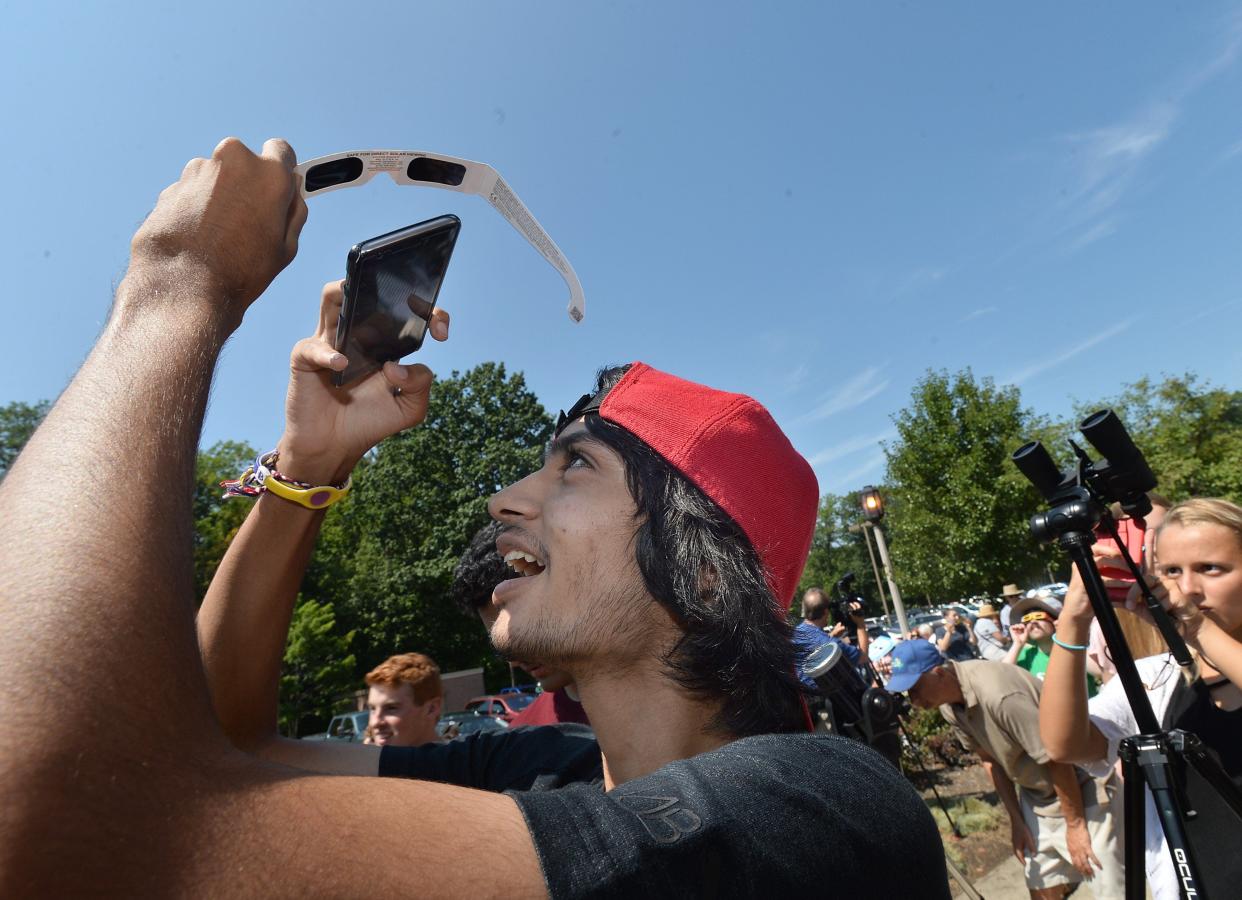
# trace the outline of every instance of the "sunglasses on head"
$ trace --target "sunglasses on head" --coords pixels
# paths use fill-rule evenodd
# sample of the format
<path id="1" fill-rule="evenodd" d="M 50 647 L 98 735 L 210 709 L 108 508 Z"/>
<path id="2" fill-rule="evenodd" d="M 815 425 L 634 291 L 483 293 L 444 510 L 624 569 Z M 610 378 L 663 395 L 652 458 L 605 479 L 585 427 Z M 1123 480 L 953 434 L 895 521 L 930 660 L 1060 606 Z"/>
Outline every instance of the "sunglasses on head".
<path id="1" fill-rule="evenodd" d="M 1040 610 L 1034 610 L 1023 615 L 1021 619 L 1022 623 L 1027 623 L 1044 620 L 1050 620 L 1051 616 L 1047 612 Z"/>
<path id="2" fill-rule="evenodd" d="M 584 315 L 585 300 L 579 278 L 559 249 L 496 170 L 483 163 L 421 151 L 366 150 L 345 152 L 314 158 L 297 166 L 295 172 L 302 177 L 302 197 L 307 198 L 368 183 L 377 173 L 387 174 L 396 184 L 434 187 L 484 197 L 563 277 L 570 291 L 568 313 L 575 322 L 580 322 Z"/>

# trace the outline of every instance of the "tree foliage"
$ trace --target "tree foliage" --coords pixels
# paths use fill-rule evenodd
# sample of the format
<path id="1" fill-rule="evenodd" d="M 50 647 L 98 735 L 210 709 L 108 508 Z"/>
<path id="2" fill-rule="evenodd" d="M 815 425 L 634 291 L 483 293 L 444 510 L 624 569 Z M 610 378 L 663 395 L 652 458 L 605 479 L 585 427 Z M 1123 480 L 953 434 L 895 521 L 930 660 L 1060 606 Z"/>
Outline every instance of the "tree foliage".
<path id="1" fill-rule="evenodd" d="M 19 401 L 0 406 L 0 479 L 2 479 L 25 444 L 48 412 L 50 405 L 48 401 L 42 400 L 30 405 Z"/>
<path id="2" fill-rule="evenodd" d="M 354 655 L 349 652 L 355 632 L 339 633 L 332 603 L 308 599 L 300 602 L 294 609 L 284 656 L 280 685 L 279 721 L 282 730 L 289 736 L 297 736 L 299 721 L 309 717 L 329 717 L 335 712 L 334 705 L 339 697 L 357 685 Z"/>
<path id="3" fill-rule="evenodd" d="M 1040 508 L 1041 498 L 1010 462 L 1010 452 L 1046 426 L 1021 406 L 1017 387 L 997 387 L 989 377 L 978 381 L 969 369 L 953 375 L 929 371 L 913 390 L 910 405 L 893 416 L 899 437 L 886 448 L 889 488 L 886 520 L 896 575 L 904 593 L 921 594 L 934 601 L 954 600 L 980 592 L 999 590 L 1002 583 L 1038 577 L 1052 556 L 1034 542 L 1028 531 L 1029 516 Z"/>
<path id="4" fill-rule="evenodd" d="M 243 442 L 223 441 L 197 453 L 195 491 L 193 500 L 194 532 L 193 560 L 196 595 L 200 603 L 226 550 L 252 507 L 252 501 L 241 498 L 224 499 L 220 483 L 225 480 L 236 479 L 255 458 L 255 449 Z"/>
<path id="5" fill-rule="evenodd" d="M 1190 373 L 1155 383 L 1146 377 L 1128 386 L 1113 401 L 1078 408 L 1079 418 L 1105 406 L 1111 406 L 1121 418 L 1158 479 L 1158 490 L 1174 502 L 1192 497 L 1221 497 L 1242 503 L 1242 393 L 1202 384 Z"/>

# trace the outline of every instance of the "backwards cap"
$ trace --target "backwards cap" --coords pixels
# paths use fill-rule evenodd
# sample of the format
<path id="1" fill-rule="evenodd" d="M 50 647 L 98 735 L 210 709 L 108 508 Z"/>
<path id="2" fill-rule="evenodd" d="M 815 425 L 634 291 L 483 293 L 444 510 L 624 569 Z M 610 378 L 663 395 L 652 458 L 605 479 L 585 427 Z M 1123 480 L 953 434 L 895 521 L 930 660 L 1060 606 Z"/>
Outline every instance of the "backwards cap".
<path id="1" fill-rule="evenodd" d="M 818 510 L 818 483 L 812 470 L 762 405 L 749 396 L 721 391 L 669 375 L 636 361 L 610 391 L 593 397 L 584 396 L 557 427 L 592 411 L 635 435 L 706 494 L 732 518 L 751 542 L 766 570 L 769 588 L 782 615 L 790 604 L 809 552 Z"/>

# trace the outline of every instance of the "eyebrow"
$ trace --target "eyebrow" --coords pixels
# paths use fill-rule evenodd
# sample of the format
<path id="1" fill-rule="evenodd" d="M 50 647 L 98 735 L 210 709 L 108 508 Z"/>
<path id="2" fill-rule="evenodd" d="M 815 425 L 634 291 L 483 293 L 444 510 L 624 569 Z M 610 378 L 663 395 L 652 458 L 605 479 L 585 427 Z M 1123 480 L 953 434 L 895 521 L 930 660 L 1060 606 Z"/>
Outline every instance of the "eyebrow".
<path id="1" fill-rule="evenodd" d="M 545 464 L 555 456 L 566 453 L 578 446 L 589 443 L 601 447 L 606 445 L 584 430 L 567 435 L 562 434 L 550 441 L 545 449 L 543 460 Z"/>

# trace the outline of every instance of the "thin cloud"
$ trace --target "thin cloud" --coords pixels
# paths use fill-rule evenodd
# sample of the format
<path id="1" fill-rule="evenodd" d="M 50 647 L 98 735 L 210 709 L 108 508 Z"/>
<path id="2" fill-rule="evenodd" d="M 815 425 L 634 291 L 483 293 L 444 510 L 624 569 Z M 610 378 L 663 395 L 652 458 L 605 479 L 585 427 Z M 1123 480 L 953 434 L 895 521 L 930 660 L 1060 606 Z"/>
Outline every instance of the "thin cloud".
<path id="1" fill-rule="evenodd" d="M 1119 221 L 1117 211 L 1144 164 L 1173 134 L 1183 106 L 1192 94 L 1234 65 L 1242 48 L 1242 13 L 1230 16 L 1223 29 L 1226 36 L 1221 48 L 1204 63 L 1189 71 L 1178 80 L 1159 91 L 1159 98 L 1146 103 L 1132 116 L 1097 129 L 1065 136 L 1064 140 L 1074 145 L 1077 162 L 1077 185 L 1060 203 L 1062 223 L 1057 233 L 1072 232 L 1078 234 L 1068 247 L 1069 252 L 1076 252 L 1115 232 Z M 1226 156 L 1242 151 L 1241 141 Z"/>
<path id="2" fill-rule="evenodd" d="M 786 378 L 785 389 L 786 393 L 795 393 L 804 387 L 810 376 L 812 371 L 811 367 L 808 363 L 804 362 L 798 365 Z"/>
<path id="3" fill-rule="evenodd" d="M 890 383 L 890 379 L 880 377 L 884 366 L 871 366 L 862 371 L 824 396 L 816 407 L 795 420 L 794 424 L 803 424 L 824 419 L 842 412 L 855 408 L 872 399 L 884 391 Z"/>
<path id="4" fill-rule="evenodd" d="M 1101 333 L 1066 350 L 1054 357 L 1044 359 L 1039 362 L 1018 371 L 1006 378 L 1001 379 L 1001 383 L 1019 386 L 1048 370 L 1053 369 L 1126 331 L 1133 324 L 1133 320 L 1128 320 L 1113 326 Z"/>
<path id="5" fill-rule="evenodd" d="M 1236 299 L 1209 308 L 1181 321 L 1183 326 L 1199 321 L 1214 314 L 1242 303 L 1242 299 Z"/>
<path id="6" fill-rule="evenodd" d="M 875 435 L 853 437 L 826 448 L 807 459 L 808 463 L 814 468 L 833 461 L 847 457 L 864 450 L 876 447 L 884 441 L 890 440 L 896 436 L 896 430 L 891 428 Z"/>
<path id="7" fill-rule="evenodd" d="M 990 306 L 982 308 L 976 309 L 964 316 L 959 320 L 959 324 L 963 324 L 970 321 L 980 318 L 984 316 L 998 312 L 998 307 L 994 306 Z"/>
<path id="8" fill-rule="evenodd" d="M 853 487 L 866 476 L 880 469 L 886 461 L 886 457 L 882 452 L 872 457 L 864 463 L 834 479 L 838 483 L 849 487 Z"/>
<path id="9" fill-rule="evenodd" d="M 1220 158 L 1220 162 L 1226 162 L 1235 158 L 1242 154 L 1242 139 L 1227 148 L 1222 154 Z"/>
<path id="10" fill-rule="evenodd" d="M 1097 241 L 1112 235 L 1117 230 L 1117 219 L 1109 218 L 1097 222 L 1091 226 L 1070 245 L 1070 252 L 1075 252 L 1084 248 Z"/>

